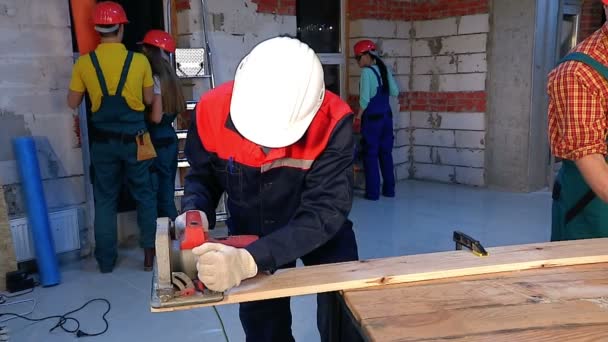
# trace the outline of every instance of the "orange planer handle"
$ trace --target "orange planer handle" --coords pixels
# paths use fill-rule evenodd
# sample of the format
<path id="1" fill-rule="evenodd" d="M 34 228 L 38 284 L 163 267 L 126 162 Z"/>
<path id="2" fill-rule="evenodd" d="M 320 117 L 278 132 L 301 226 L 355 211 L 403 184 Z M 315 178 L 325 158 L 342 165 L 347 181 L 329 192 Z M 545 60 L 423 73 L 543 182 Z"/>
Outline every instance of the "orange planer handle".
<path id="1" fill-rule="evenodd" d="M 203 226 L 201 214 L 197 211 L 188 211 L 186 214 L 186 225 L 182 237 L 180 248 L 184 250 L 192 249 L 201 245 L 206 242 L 219 243 L 237 248 L 244 248 L 258 239 L 258 236 L 252 235 L 240 235 L 230 236 L 223 238 L 216 239 L 210 238 L 208 233 Z"/>

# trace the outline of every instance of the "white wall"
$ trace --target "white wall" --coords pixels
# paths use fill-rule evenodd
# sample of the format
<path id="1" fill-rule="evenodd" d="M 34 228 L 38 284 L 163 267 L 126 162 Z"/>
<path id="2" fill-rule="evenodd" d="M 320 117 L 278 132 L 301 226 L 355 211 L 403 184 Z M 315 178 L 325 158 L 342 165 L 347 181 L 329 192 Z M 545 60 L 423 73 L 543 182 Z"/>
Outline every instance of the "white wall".
<path id="1" fill-rule="evenodd" d="M 0 0 L 0 85 L 0 183 L 4 189 L 10 217 L 24 216 L 24 210 L 16 164 L 12 149 L 12 138 L 19 136 L 38 136 L 38 155 L 48 204 L 50 209 L 82 204 L 85 200 L 83 181 L 82 155 L 74 129 L 75 122 L 72 111 L 66 106 L 66 98 L 73 61 L 68 1 L 60 0 Z"/>
<path id="2" fill-rule="evenodd" d="M 208 4 L 208 17 L 209 38 L 213 55 L 214 72 L 217 85 L 233 79 L 235 71 L 242 57 L 258 43 L 266 39 L 282 34 L 296 35 L 296 16 L 287 16 L 267 14 L 261 14 L 256 12 L 257 5 L 248 0 L 240 1 L 210 0 Z M 201 20 L 201 2 L 192 0 L 190 10 L 181 12 L 178 16 L 180 39 L 179 46 L 186 47 L 204 47 Z M 206 88 L 206 81 L 194 81 L 193 95 L 196 99 Z"/>
<path id="3" fill-rule="evenodd" d="M 393 72 L 402 92 L 409 92 L 409 98 L 402 98 L 400 110 L 394 110 L 395 147 L 393 152 L 397 179 L 414 178 L 473 185 L 484 185 L 484 161 L 486 117 L 485 112 L 463 112 L 459 108 L 446 107 L 438 110 L 434 109 L 440 101 L 432 97 L 415 98 L 415 93 L 462 96 L 462 92 L 484 92 L 486 88 L 486 56 L 487 34 L 489 30 L 489 14 L 483 14 L 432 20 L 426 20 L 409 22 L 368 19 L 353 20 L 350 25 L 350 44 L 351 48 L 358 40 L 368 38 L 377 42 L 383 59 Z M 349 95 L 357 95 L 360 70 L 355 61 L 351 59 L 350 66 Z M 467 105 L 468 100 L 464 98 L 461 102 Z"/>

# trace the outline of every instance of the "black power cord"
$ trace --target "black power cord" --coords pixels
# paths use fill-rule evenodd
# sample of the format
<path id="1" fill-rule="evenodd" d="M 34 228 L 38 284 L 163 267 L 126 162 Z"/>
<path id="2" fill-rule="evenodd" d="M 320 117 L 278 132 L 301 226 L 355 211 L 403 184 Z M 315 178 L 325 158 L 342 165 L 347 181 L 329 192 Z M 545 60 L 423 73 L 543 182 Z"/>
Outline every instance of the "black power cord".
<path id="1" fill-rule="evenodd" d="M 212 306 L 213 309 L 218 319 L 221 326 L 222 331 L 224 338 L 226 342 L 230 342 L 227 333 L 224 323 L 220 314 L 216 307 L 217 306 Z"/>
<path id="2" fill-rule="evenodd" d="M 39 318 L 30 318 L 19 314 L 11 313 L 0 313 L 0 317 L 5 316 L 12 316 L 32 322 L 39 322 L 54 319 L 58 319 L 57 324 L 48 331 L 52 332 L 58 328 L 60 328 L 65 332 L 74 334 L 78 337 L 86 337 L 99 336 L 107 332 L 109 328 L 109 324 L 105 316 L 111 311 L 111 304 L 107 299 L 101 298 L 96 298 L 91 300 L 90 300 L 77 309 L 70 311 L 62 315 L 56 315 Z M 93 333 L 88 333 L 80 330 L 80 321 L 75 318 L 68 316 L 80 311 L 92 303 L 97 301 L 103 302 L 107 304 L 107 310 L 103 313 L 102 318 L 105 324 L 105 328 L 101 332 Z M 75 329 L 70 329 L 65 325 L 69 322 L 73 322 L 75 325 Z"/>

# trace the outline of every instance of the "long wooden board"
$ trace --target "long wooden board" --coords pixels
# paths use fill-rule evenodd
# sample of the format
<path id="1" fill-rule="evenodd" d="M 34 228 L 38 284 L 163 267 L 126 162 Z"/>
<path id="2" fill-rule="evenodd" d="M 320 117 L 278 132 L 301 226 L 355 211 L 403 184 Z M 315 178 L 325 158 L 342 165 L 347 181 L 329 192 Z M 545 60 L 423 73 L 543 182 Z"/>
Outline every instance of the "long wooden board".
<path id="1" fill-rule="evenodd" d="M 358 289 L 386 285 L 455 277 L 542 268 L 608 262 L 608 238 L 523 245 L 489 248 L 487 257 L 478 257 L 467 251 L 458 251 L 415 255 L 362 261 L 280 270 L 271 276 L 259 276 L 245 281 L 238 287 L 227 292 L 224 301 L 212 304 L 204 304 L 162 309 L 151 309 L 155 312 L 184 310 L 214 305 L 219 305 L 336 291 Z"/>
<path id="2" fill-rule="evenodd" d="M 608 340 L 608 333 L 605 328 L 608 324 L 608 262 L 590 265 L 584 265 L 446 279 L 408 284 L 393 285 L 375 289 L 348 291 L 344 294 L 345 302 L 366 339 L 372 341 L 567 341 L 599 341 Z"/>

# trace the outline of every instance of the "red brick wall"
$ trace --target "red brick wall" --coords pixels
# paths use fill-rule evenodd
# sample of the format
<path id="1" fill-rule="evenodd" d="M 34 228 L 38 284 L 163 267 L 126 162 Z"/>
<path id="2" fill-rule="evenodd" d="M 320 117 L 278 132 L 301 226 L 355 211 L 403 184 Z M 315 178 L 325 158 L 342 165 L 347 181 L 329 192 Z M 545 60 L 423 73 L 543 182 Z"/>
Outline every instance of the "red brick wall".
<path id="1" fill-rule="evenodd" d="M 350 20 L 365 19 L 394 20 L 404 21 L 427 20 L 458 16 L 489 13 L 489 0 L 429 0 L 425 1 L 381 0 L 349 0 L 347 11 Z M 486 112 L 486 92 L 407 92 L 400 95 L 401 110 L 416 110 L 459 112 Z M 282 15 L 296 15 L 295 0 L 252 0 L 257 6 L 257 13 L 270 13 Z M 354 108 L 358 107 L 358 96 L 350 96 L 349 101 Z"/>
<path id="2" fill-rule="evenodd" d="M 584 0 L 582 6 L 580 22 L 579 30 L 580 28 L 578 39 L 579 42 L 585 39 L 600 27 L 602 23 L 602 15 L 603 7 L 601 1 L 597 0 Z"/>
<path id="3" fill-rule="evenodd" d="M 423 2 L 419 1 L 387 0 L 349 0 L 348 11 L 351 20 L 366 18 L 393 20 L 423 20 L 483 13 L 488 13 L 488 0 L 436 0 Z M 252 2 L 258 5 L 257 12 L 262 13 L 270 13 L 284 15 L 295 15 L 295 0 L 252 0 Z"/>
<path id="4" fill-rule="evenodd" d="M 430 92 L 417 91 L 413 92 L 404 92 L 399 95 L 400 111 L 419 111 L 442 112 L 486 112 L 486 91 L 462 92 Z M 359 106 L 358 101 L 359 99 L 357 95 L 349 95 L 348 102 L 355 111 Z"/>
<path id="5" fill-rule="evenodd" d="M 414 21 L 438 19 L 450 17 L 489 13 L 489 0 L 415 0 L 410 1 L 386 0 L 349 0 L 348 14 L 350 20 L 369 19 L 403 21 Z M 399 99 L 402 111 L 470 112 L 486 112 L 486 94 L 483 90 L 474 92 L 402 92 Z M 349 102 L 354 109 L 358 108 L 358 96 L 349 96 Z"/>
<path id="6" fill-rule="evenodd" d="M 369 0 L 349 0 L 349 6 L 348 10 L 351 20 L 361 19 L 365 18 L 391 20 L 406 20 L 404 21 L 436 19 L 455 16 L 470 15 L 483 13 L 487 13 L 489 10 L 488 0 L 441 0 L 423 1 Z"/>
<path id="7" fill-rule="evenodd" d="M 401 111 L 420 111 L 443 112 L 486 112 L 486 91 L 464 92 L 406 92 L 400 99 Z"/>
<path id="8" fill-rule="evenodd" d="M 295 15 L 296 10 L 296 0 L 252 0 L 252 2 L 258 5 L 257 12 L 262 13 L 268 13 L 282 15 Z"/>

